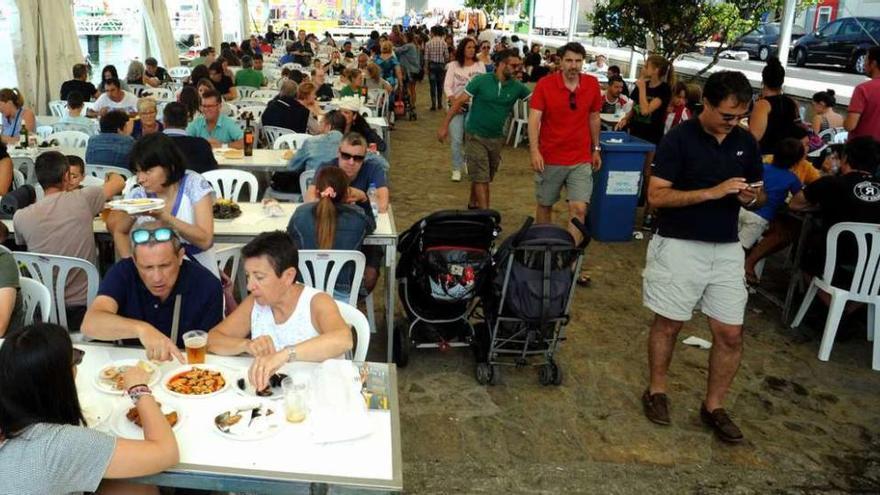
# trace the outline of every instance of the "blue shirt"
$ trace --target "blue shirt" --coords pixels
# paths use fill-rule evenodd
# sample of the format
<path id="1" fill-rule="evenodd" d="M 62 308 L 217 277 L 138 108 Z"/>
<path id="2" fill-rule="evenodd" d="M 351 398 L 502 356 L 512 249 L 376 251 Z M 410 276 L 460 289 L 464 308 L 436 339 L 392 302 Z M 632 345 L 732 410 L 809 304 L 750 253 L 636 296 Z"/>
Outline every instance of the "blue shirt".
<path id="1" fill-rule="evenodd" d="M 325 134 L 308 139 L 290 160 L 287 166 L 288 170 L 296 172 L 315 170 L 322 164 L 336 159 L 339 146 L 343 136 L 341 132 L 333 130 Z M 382 155 L 374 153 L 368 153 L 365 162 L 374 163 L 382 168 L 386 173 L 391 166 Z"/>
<path id="2" fill-rule="evenodd" d="M 793 195 L 798 193 L 803 187 L 799 179 L 790 170 L 777 167 L 771 164 L 764 165 L 764 190 L 767 198 L 765 205 L 754 212 L 768 221 L 773 219 L 776 213 L 785 201 L 789 192 Z"/>
<path id="3" fill-rule="evenodd" d="M 214 131 L 209 131 L 206 120 L 204 116 L 200 116 L 194 119 L 187 127 L 186 131 L 189 136 L 205 138 L 206 139 L 212 138 L 224 143 L 228 143 L 239 140 L 243 138 L 243 131 L 235 121 L 224 115 L 219 115 Z"/>
<path id="4" fill-rule="evenodd" d="M 291 53 L 287 53 L 280 58 L 278 63 L 280 67 L 288 63 L 294 63 L 294 55 Z"/>
<path id="5" fill-rule="evenodd" d="M 134 139 L 127 135 L 115 133 L 101 133 L 91 137 L 88 142 L 85 157 L 86 164 L 105 165 L 115 166 L 125 168 L 129 168 L 129 157 L 130 151 L 134 143 Z"/>
<path id="6" fill-rule="evenodd" d="M 223 298 L 220 280 L 196 262 L 185 259 L 182 265 L 175 285 L 167 299 L 163 301 L 149 292 L 139 274 L 132 258 L 126 258 L 116 263 L 110 268 L 99 286 L 98 295 L 108 296 L 115 300 L 118 306 L 118 315 L 148 323 L 170 338 L 176 296 L 181 295 L 177 345 L 180 349 L 184 347 L 182 335 L 189 330 L 210 330 L 222 320 L 223 312 Z M 126 339 L 125 344 L 135 345 L 139 343 L 136 339 Z"/>
<path id="7" fill-rule="evenodd" d="M 365 160 L 356 177 L 350 181 L 350 186 L 361 190 L 366 193 L 371 183 L 377 188 L 388 187 L 385 172 L 379 164 L 374 161 L 369 161 Z M 366 215 L 372 216 L 372 209 L 369 200 L 362 202 L 356 204 L 364 210 Z M 338 161 L 335 159 L 319 166 L 317 170 L 320 171 L 322 168 L 338 166 Z"/>

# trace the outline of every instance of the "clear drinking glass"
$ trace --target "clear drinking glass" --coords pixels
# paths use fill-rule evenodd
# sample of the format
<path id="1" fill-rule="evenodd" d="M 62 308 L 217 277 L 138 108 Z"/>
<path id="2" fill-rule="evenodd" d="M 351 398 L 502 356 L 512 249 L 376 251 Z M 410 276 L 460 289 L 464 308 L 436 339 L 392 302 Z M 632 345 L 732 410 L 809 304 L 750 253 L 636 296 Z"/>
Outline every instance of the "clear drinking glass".
<path id="1" fill-rule="evenodd" d="M 184 332 L 183 339 L 187 355 L 187 364 L 205 364 L 208 336 L 207 332 L 200 330 L 193 330 L 185 333 Z"/>
<path id="2" fill-rule="evenodd" d="M 308 382 L 303 377 L 293 376 L 289 376 L 282 380 L 282 386 L 285 410 L 285 415 L 288 422 L 295 423 L 299 423 L 305 420 L 308 412 L 307 400 L 308 386 Z"/>

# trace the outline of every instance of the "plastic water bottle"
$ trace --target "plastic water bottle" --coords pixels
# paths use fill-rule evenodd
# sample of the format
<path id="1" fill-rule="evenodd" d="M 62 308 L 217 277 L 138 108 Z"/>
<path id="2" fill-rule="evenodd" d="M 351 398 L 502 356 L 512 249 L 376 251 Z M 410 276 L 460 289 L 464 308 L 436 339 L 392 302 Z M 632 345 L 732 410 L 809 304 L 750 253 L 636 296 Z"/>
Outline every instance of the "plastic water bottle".
<path id="1" fill-rule="evenodd" d="M 367 196 L 369 200 L 374 218 L 378 218 L 379 213 L 378 206 L 378 200 L 377 189 L 375 183 L 370 182 L 367 192 Z"/>

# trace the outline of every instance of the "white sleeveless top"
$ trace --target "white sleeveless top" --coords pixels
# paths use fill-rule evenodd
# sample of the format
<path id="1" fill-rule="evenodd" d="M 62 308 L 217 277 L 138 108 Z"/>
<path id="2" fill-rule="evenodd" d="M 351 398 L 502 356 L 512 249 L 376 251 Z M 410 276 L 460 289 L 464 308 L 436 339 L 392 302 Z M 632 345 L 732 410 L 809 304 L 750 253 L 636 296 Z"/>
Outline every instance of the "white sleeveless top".
<path id="1" fill-rule="evenodd" d="M 276 350 L 288 346 L 295 345 L 320 335 L 312 324 L 311 311 L 311 302 L 314 296 L 321 292 L 308 286 L 304 286 L 292 315 L 284 322 L 276 323 L 270 306 L 261 305 L 255 302 L 251 316 L 251 338 L 254 339 L 264 335 L 271 336 Z"/>

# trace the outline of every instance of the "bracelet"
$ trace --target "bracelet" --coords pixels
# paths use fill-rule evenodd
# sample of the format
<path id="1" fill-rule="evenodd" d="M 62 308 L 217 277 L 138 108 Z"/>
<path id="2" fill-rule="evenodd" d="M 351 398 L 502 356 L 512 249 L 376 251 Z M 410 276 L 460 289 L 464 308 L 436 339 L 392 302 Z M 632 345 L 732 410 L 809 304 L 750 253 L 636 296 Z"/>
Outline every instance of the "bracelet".
<path id="1" fill-rule="evenodd" d="M 140 398 L 146 395 L 152 395 L 152 392 L 148 385 L 144 384 L 139 384 L 131 387 L 126 391 L 128 395 L 134 404 L 137 404 Z"/>

